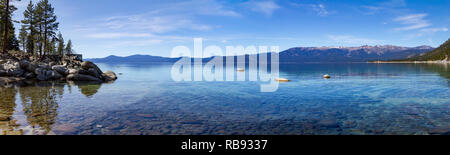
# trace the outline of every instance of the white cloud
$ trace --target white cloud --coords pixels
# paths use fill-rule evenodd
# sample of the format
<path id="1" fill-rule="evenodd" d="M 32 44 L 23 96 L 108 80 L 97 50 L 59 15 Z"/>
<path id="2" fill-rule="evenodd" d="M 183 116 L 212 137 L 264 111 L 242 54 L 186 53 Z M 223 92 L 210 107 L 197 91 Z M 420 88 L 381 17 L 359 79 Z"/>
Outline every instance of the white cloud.
<path id="1" fill-rule="evenodd" d="M 327 16 L 329 13 L 323 4 L 318 4 L 316 5 L 311 5 L 313 6 L 313 10 L 316 11 L 319 16 Z"/>
<path id="2" fill-rule="evenodd" d="M 93 33 L 88 35 L 89 38 L 106 39 L 123 38 L 137 38 L 150 37 L 154 36 L 152 34 L 144 33 Z"/>
<path id="3" fill-rule="evenodd" d="M 362 45 L 375 44 L 379 44 L 383 42 L 382 40 L 378 40 L 363 38 L 361 38 L 349 35 L 328 35 L 328 38 L 333 42 L 341 44 L 357 44 Z"/>
<path id="4" fill-rule="evenodd" d="M 429 14 L 409 14 L 411 15 L 402 16 L 395 18 L 394 21 L 399 22 L 404 25 L 406 25 L 406 26 L 394 29 L 397 31 L 403 31 L 419 29 L 431 26 L 432 24 L 428 22 L 428 21 L 424 19 Z"/>
<path id="5" fill-rule="evenodd" d="M 426 28 L 428 29 L 423 29 L 419 31 L 426 32 L 434 32 L 432 33 L 437 32 L 442 32 L 440 31 L 445 32 L 449 31 L 448 30 L 448 28 Z"/>
<path id="6" fill-rule="evenodd" d="M 100 31 L 105 31 L 105 28 L 110 30 L 127 32 L 134 31 L 145 31 L 149 33 L 164 33 L 182 30 L 190 30 L 201 31 L 210 30 L 218 26 L 201 23 L 196 20 L 198 16 L 215 16 L 238 17 L 241 15 L 230 8 L 216 0 L 191 0 L 189 1 L 181 1 L 166 3 L 160 3 L 150 6 L 149 10 L 153 10 L 148 12 L 136 14 L 124 15 L 107 17 L 97 21 L 96 27 L 101 28 Z M 84 29 L 81 26 L 80 29 Z"/>
<path id="7" fill-rule="evenodd" d="M 270 16 L 277 10 L 281 8 L 280 6 L 273 1 L 249 1 L 251 2 L 247 2 L 246 5 L 251 8 L 252 11 L 262 13 L 268 16 Z"/>
<path id="8" fill-rule="evenodd" d="M 376 14 L 379 13 L 385 13 L 387 12 L 391 13 L 401 11 L 399 10 L 405 9 L 406 5 L 406 2 L 403 0 L 389 0 L 387 1 L 383 1 L 377 4 L 368 6 L 369 5 L 366 5 L 362 6 L 363 12 L 363 14 L 370 15 Z"/>
<path id="9" fill-rule="evenodd" d="M 328 10 L 326 6 L 323 4 L 308 4 L 296 3 L 290 2 L 292 3 L 288 3 L 292 6 L 299 8 L 305 8 L 313 11 L 319 16 L 327 16 L 333 13 L 333 12 Z"/>
<path id="10" fill-rule="evenodd" d="M 185 15 L 171 14 L 164 14 L 147 13 L 143 14 L 125 16 L 121 16 L 109 17 L 105 19 L 103 25 L 110 29 L 118 29 L 127 31 L 130 30 L 144 30 L 148 31 L 152 33 L 163 33 L 180 30 L 180 29 L 197 30 L 209 30 L 213 28 L 211 26 L 194 22 L 193 17 Z"/>

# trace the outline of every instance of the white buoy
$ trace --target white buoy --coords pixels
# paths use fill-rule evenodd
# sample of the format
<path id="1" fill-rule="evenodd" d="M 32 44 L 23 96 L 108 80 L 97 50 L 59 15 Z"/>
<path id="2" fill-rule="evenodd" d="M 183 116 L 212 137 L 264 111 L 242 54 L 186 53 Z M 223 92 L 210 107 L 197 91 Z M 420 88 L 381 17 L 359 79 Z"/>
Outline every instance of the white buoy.
<path id="1" fill-rule="evenodd" d="M 279 82 L 290 82 L 291 80 L 284 78 L 276 78 L 275 80 Z"/>
<path id="2" fill-rule="evenodd" d="M 331 76 L 327 74 L 322 77 L 326 79 L 332 78 L 331 77 Z"/>
<path id="3" fill-rule="evenodd" d="M 244 72 L 246 70 L 243 68 L 237 68 L 237 71 L 240 72 Z"/>

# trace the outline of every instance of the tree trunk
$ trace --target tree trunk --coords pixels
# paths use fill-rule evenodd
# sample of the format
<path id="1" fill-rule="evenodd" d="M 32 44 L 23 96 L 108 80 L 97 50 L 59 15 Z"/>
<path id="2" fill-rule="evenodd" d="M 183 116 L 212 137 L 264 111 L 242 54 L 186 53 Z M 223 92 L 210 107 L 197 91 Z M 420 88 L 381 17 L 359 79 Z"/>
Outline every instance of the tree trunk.
<path id="1" fill-rule="evenodd" d="M 5 20 L 5 22 L 4 20 L 5 26 L 4 30 L 5 30 L 3 41 L 3 53 L 7 53 L 7 49 L 5 48 L 7 48 L 8 32 L 8 25 L 9 9 L 9 0 L 6 0 L 7 3 L 6 4 Z"/>
<path id="2" fill-rule="evenodd" d="M 41 60 L 43 57 L 43 52 L 42 54 L 43 50 L 42 35 L 42 24 L 40 24 L 39 27 L 39 38 L 40 36 L 39 41 L 39 53 Z"/>
<path id="3" fill-rule="evenodd" d="M 47 24 L 48 23 L 44 22 L 44 56 L 48 54 L 49 50 L 48 48 L 47 37 Z"/>

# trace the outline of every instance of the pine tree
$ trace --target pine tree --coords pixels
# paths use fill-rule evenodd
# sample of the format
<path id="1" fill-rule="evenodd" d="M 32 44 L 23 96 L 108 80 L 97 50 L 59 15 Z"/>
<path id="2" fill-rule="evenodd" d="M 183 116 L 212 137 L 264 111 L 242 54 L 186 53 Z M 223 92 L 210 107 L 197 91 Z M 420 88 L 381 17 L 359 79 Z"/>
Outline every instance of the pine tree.
<path id="1" fill-rule="evenodd" d="M 3 22 L 4 25 L 3 36 L 4 34 L 3 39 L 3 53 L 7 53 L 7 42 L 9 33 L 8 32 L 8 28 L 9 28 L 8 24 L 10 24 L 10 15 L 9 10 L 10 12 L 9 8 L 10 8 L 9 4 L 9 0 L 4 0 L 6 1 L 4 14 L 2 15 L 4 19 Z"/>
<path id="2" fill-rule="evenodd" d="M 36 26 L 36 38 L 35 38 L 37 50 L 39 57 L 43 57 L 44 46 L 43 29 L 43 18 L 44 16 L 42 4 L 38 3 L 33 10 L 33 12 L 34 16 L 33 21 Z"/>
<path id="3" fill-rule="evenodd" d="M 10 4 L 10 0 L 1 0 L 0 3 L 0 14 L 2 19 L 0 21 L 0 32 L 2 37 L 0 37 L 0 43 L 2 50 L 5 54 L 8 50 L 16 50 L 19 48 L 18 45 L 18 41 L 15 35 L 14 31 L 14 27 L 13 23 L 11 19 L 12 13 L 17 10 L 17 8 Z M 18 1 L 20 0 L 15 0 Z"/>
<path id="4" fill-rule="evenodd" d="M 65 55 L 64 54 L 64 45 L 65 47 L 64 43 L 64 39 L 61 33 L 62 32 L 59 32 L 58 37 L 58 44 L 57 53 L 61 56 Z"/>
<path id="5" fill-rule="evenodd" d="M 66 46 L 66 50 L 65 48 L 66 54 L 73 54 L 73 50 L 72 47 L 73 49 L 72 45 L 72 41 L 70 40 L 69 40 Z"/>
<path id="6" fill-rule="evenodd" d="M 21 21 L 23 27 L 28 31 L 28 35 L 26 40 L 26 51 L 31 54 L 35 54 L 36 38 L 36 23 L 35 19 L 36 19 L 34 12 L 35 14 L 35 7 L 32 1 L 31 0 L 27 7 L 23 14 L 24 14 L 24 20 Z"/>
<path id="7" fill-rule="evenodd" d="M 51 5 L 48 0 L 41 0 L 37 5 L 37 9 L 41 16 L 40 24 L 41 28 L 42 37 L 41 40 L 44 47 L 40 47 L 44 49 L 44 55 L 51 51 L 51 41 L 55 36 L 58 29 L 59 23 L 55 20 L 57 20 L 57 18 L 54 12 L 54 8 Z"/>

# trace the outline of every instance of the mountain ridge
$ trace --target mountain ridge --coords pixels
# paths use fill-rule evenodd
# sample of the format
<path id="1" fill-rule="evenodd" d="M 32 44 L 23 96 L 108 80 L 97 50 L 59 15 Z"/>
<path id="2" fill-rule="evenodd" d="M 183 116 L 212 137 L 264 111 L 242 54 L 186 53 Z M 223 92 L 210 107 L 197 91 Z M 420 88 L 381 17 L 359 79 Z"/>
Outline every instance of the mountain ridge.
<path id="1" fill-rule="evenodd" d="M 390 60 L 411 58 L 425 53 L 434 50 L 435 48 L 428 46 L 406 47 L 390 45 L 379 45 L 373 46 L 363 45 L 365 46 L 353 47 L 333 46 L 311 47 L 296 47 L 280 52 L 280 63 L 323 62 L 363 62 L 379 60 Z M 123 57 L 113 55 L 103 58 L 86 59 L 86 60 L 96 62 L 166 62 L 176 62 L 181 58 L 171 58 L 158 56 L 144 55 L 137 54 Z M 202 58 L 209 60 L 212 58 Z"/>

